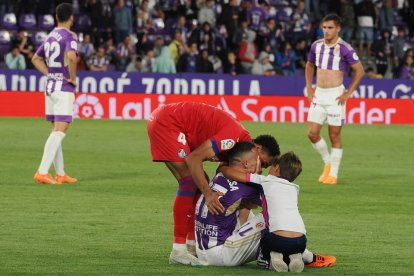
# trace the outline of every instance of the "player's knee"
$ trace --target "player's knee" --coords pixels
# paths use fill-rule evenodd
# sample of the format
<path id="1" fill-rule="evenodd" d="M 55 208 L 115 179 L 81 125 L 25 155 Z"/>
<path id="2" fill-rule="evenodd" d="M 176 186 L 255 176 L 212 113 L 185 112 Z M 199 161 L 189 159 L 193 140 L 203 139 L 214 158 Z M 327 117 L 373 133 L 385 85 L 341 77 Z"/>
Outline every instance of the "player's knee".
<path id="1" fill-rule="evenodd" d="M 308 134 L 307 132 L 308 138 L 309 138 L 311 142 L 316 143 L 319 139 L 319 134 L 314 131 L 310 130 L 308 130 Z"/>

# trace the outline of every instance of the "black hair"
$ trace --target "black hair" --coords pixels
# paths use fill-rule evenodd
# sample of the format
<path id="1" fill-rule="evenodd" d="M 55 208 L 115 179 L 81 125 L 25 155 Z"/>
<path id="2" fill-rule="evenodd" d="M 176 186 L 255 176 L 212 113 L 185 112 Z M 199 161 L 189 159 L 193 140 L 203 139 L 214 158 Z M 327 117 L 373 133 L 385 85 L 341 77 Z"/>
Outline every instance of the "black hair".
<path id="1" fill-rule="evenodd" d="M 254 143 L 262 146 L 262 150 L 266 153 L 272 157 L 278 157 L 280 154 L 280 148 L 278 143 L 274 137 L 270 135 L 258 135 L 253 141 Z"/>
<path id="2" fill-rule="evenodd" d="M 299 158 L 295 153 L 291 151 L 282 155 L 277 162 L 279 166 L 280 170 L 280 175 L 279 177 L 287 180 L 291 182 L 295 180 L 300 174 L 302 170 L 302 164 Z"/>
<path id="3" fill-rule="evenodd" d="M 255 146 L 253 143 L 247 142 L 239 142 L 235 144 L 235 145 L 228 153 L 228 159 L 230 166 L 232 163 L 239 162 L 242 160 L 240 158 L 245 154 L 251 151 Z"/>
<path id="4" fill-rule="evenodd" d="M 63 23 L 68 21 L 73 14 L 73 8 L 71 4 L 67 3 L 60 3 L 56 8 L 56 15 L 58 22 Z"/>
<path id="5" fill-rule="evenodd" d="M 322 20 L 322 22 L 330 21 L 334 21 L 335 25 L 340 26 L 341 26 L 342 20 L 340 16 L 335 13 L 329 13 L 331 14 L 327 14 Z"/>

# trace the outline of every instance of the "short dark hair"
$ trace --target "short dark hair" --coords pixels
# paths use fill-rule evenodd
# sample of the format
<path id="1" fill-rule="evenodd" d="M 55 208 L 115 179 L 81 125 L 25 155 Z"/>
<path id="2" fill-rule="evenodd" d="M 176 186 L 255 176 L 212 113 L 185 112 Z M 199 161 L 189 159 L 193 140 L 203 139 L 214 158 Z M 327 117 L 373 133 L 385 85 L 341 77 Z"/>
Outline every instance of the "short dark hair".
<path id="1" fill-rule="evenodd" d="M 300 174 L 302 170 L 302 164 L 299 158 L 295 153 L 291 151 L 284 154 L 277 160 L 277 164 L 279 165 L 280 171 L 280 175 L 279 177 L 287 180 L 291 182 L 295 180 Z"/>
<path id="2" fill-rule="evenodd" d="M 262 148 L 265 152 L 266 153 L 272 157 L 278 157 L 280 154 L 280 148 L 278 143 L 274 137 L 270 135 L 258 135 L 253 141 L 254 143 L 262 146 Z"/>
<path id="3" fill-rule="evenodd" d="M 63 22 L 67 22 L 73 14 L 73 8 L 71 4 L 67 3 L 60 3 L 56 8 L 56 15 L 58 22 L 63 23 Z"/>
<path id="4" fill-rule="evenodd" d="M 228 153 L 228 160 L 230 165 L 233 163 L 240 162 L 240 158 L 245 154 L 251 151 L 255 146 L 253 143 L 247 142 L 239 142 L 235 144 L 235 145 Z"/>
<path id="5" fill-rule="evenodd" d="M 335 13 L 329 13 L 331 14 L 327 14 L 322 20 L 322 22 L 330 21 L 334 21 L 335 25 L 340 26 L 341 26 L 342 20 L 340 16 Z"/>

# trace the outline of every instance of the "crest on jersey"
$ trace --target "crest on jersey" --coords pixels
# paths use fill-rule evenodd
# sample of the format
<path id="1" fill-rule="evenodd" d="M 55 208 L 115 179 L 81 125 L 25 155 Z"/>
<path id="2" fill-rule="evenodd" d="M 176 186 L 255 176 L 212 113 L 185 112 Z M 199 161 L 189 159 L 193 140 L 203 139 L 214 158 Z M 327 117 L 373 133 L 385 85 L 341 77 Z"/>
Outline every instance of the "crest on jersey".
<path id="1" fill-rule="evenodd" d="M 256 225 L 256 229 L 259 229 L 263 227 L 264 223 L 262 222 L 258 222 L 260 223 L 256 223 L 255 227 Z"/>
<path id="2" fill-rule="evenodd" d="M 355 51 L 353 54 L 353 59 L 355 60 L 359 60 L 359 58 L 357 54 L 356 53 Z"/>
<path id="3" fill-rule="evenodd" d="M 186 156 L 186 151 L 184 149 L 180 149 L 178 152 L 178 156 L 181 158 L 185 158 Z"/>
<path id="4" fill-rule="evenodd" d="M 339 47 L 335 47 L 334 51 L 334 55 L 339 55 L 340 49 Z"/>
<path id="5" fill-rule="evenodd" d="M 235 141 L 231 139 L 224 139 L 226 140 L 221 140 L 221 150 L 227 150 L 231 149 L 235 145 Z"/>
<path id="6" fill-rule="evenodd" d="M 71 41 L 71 45 L 70 43 L 72 49 L 77 50 L 78 46 L 77 48 L 77 44 L 76 41 Z"/>

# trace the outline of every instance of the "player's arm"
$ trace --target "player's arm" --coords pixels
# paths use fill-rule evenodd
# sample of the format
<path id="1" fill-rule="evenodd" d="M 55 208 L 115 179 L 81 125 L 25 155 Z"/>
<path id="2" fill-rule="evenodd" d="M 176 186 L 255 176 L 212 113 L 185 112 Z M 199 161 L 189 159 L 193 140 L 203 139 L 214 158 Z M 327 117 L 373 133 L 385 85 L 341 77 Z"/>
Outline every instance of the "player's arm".
<path id="1" fill-rule="evenodd" d="M 354 75 L 353 76 L 352 81 L 347 90 L 343 92 L 341 96 L 337 98 L 338 102 L 338 104 L 345 104 L 346 100 L 350 97 L 353 91 L 355 90 L 362 79 L 364 75 L 364 70 L 362 65 L 361 62 L 359 62 L 352 65 L 351 66 L 352 70 L 354 71 Z"/>
<path id="2" fill-rule="evenodd" d="M 43 58 L 40 56 L 36 54 L 34 54 L 31 60 L 31 61 L 37 70 L 41 72 L 44 76 L 47 76 L 48 74 L 48 69 Z"/>
<path id="3" fill-rule="evenodd" d="M 216 215 L 220 213 L 220 212 L 224 212 L 224 208 L 218 199 L 220 194 L 211 190 L 208 182 L 204 175 L 203 162 L 212 158 L 216 155 L 214 151 L 210 140 L 207 140 L 185 158 L 185 162 L 188 167 L 193 179 L 198 187 L 206 198 L 207 207 L 211 213 Z"/>
<path id="4" fill-rule="evenodd" d="M 312 85 L 313 83 L 314 69 L 315 71 L 314 64 L 308 61 L 307 61 L 305 69 L 306 87 L 309 101 L 312 102 L 315 92 L 315 90 Z"/>
<path id="5" fill-rule="evenodd" d="M 74 51 L 68 51 L 67 53 L 69 69 L 70 77 L 69 81 L 68 79 L 67 81 L 76 87 L 76 73 L 78 57 L 76 52 Z"/>
<path id="6" fill-rule="evenodd" d="M 235 168 L 234 168 L 227 166 L 221 166 L 219 169 L 219 170 L 226 178 L 239 182 L 244 182 L 242 183 L 248 182 L 247 179 L 247 173 L 242 170 Z"/>

